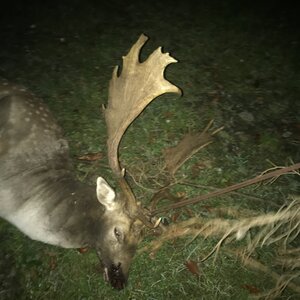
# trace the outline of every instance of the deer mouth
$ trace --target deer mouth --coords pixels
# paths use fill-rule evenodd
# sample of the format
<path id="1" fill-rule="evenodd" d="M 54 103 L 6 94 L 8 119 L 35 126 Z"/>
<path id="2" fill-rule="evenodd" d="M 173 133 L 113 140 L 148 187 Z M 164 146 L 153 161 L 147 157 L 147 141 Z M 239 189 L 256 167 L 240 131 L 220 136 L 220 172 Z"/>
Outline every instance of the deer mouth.
<path id="1" fill-rule="evenodd" d="M 118 290 L 121 290 L 125 288 L 127 280 L 126 279 L 122 271 L 121 264 L 120 262 L 118 265 L 112 264 L 109 268 L 105 266 L 104 269 L 104 280 L 109 283 L 110 283 L 112 287 Z"/>

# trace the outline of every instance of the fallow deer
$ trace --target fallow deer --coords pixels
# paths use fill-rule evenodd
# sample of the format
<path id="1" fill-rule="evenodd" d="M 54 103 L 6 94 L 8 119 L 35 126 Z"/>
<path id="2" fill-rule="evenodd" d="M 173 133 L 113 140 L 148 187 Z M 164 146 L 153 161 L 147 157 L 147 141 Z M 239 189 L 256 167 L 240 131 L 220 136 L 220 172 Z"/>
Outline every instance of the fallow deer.
<path id="1" fill-rule="evenodd" d="M 90 187 L 77 180 L 70 161 L 68 144 L 55 120 L 44 103 L 24 88 L 20 87 L 5 80 L 0 80 L 0 216 L 17 227 L 25 234 L 32 239 L 67 248 L 91 247 L 95 249 L 102 261 L 105 280 L 110 282 L 115 289 L 122 289 L 126 285 L 130 265 L 139 241 L 142 226 L 150 222 L 143 210 L 137 203 L 133 193 L 125 178 L 125 171 L 120 165 L 118 157 L 119 144 L 127 128 L 149 103 L 159 95 L 170 92 L 180 93 L 179 89 L 164 78 L 164 71 L 167 65 L 177 61 L 167 53 L 162 53 L 160 48 L 154 51 L 144 63 L 139 63 L 139 54 L 148 37 L 142 35 L 123 59 L 122 73 L 118 75 L 118 66 L 114 71 L 110 83 L 108 104 L 104 112 L 108 132 L 107 149 L 109 164 L 120 186 L 121 192 L 117 194 L 102 177 L 98 177 L 96 187 Z"/>

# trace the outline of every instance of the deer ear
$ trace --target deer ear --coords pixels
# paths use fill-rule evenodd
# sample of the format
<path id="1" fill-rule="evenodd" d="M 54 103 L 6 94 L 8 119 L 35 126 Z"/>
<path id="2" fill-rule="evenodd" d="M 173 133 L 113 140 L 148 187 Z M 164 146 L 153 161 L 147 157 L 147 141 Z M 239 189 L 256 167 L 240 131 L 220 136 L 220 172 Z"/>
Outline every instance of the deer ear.
<path id="1" fill-rule="evenodd" d="M 112 189 L 106 181 L 106 180 L 101 177 L 98 177 L 97 180 L 97 185 L 96 192 L 98 200 L 101 204 L 105 206 L 106 209 L 111 211 L 112 210 L 116 209 L 117 205 L 117 202 L 115 201 L 116 197 L 115 191 Z"/>

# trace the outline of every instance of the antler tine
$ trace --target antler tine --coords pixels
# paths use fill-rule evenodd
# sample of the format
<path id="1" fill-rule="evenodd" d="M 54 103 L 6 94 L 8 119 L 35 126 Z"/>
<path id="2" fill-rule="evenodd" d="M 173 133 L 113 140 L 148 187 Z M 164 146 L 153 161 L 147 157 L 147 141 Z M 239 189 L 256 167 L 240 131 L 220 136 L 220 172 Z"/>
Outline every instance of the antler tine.
<path id="1" fill-rule="evenodd" d="M 115 67 L 109 87 L 109 94 L 108 105 L 104 112 L 108 133 L 108 138 L 107 143 L 109 164 L 113 172 L 117 177 L 122 190 L 127 198 L 127 202 L 132 212 L 137 213 L 137 204 L 133 193 L 130 187 L 124 178 L 125 170 L 121 168 L 118 156 L 119 145 L 123 135 L 128 127 L 145 108 L 152 101 L 160 95 L 170 92 L 181 94 L 181 90 L 164 78 L 164 71 L 168 64 L 178 62 L 167 53 L 162 53 L 161 46 L 157 49 L 142 63 L 139 62 L 139 55 L 141 49 L 149 38 L 142 34 L 126 56 L 123 59 L 123 68 L 121 74 L 118 76 L 118 66 Z"/>

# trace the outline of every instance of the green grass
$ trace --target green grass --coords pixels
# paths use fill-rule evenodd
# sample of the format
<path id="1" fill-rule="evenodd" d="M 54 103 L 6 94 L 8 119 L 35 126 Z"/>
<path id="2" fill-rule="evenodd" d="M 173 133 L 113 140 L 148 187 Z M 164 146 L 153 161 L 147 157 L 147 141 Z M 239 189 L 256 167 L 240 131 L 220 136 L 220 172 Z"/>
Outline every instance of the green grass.
<path id="1" fill-rule="evenodd" d="M 30 241 L 14 230 L 2 224 L 0 232 L 7 231 L 14 237 L 2 242 L 1 260 L 2 274 L 5 278 L 7 285 L 2 284 L 2 291 L 3 299 L 116 299 L 177 299 L 181 298 L 202 299 L 247 299 L 247 290 L 243 289 L 243 285 L 249 284 L 266 288 L 271 286 L 265 275 L 259 277 L 253 272 L 246 270 L 229 257 L 223 256 L 214 263 L 210 261 L 200 264 L 201 278 L 195 277 L 186 270 L 184 263 L 189 257 L 201 257 L 214 244 L 200 240 L 186 244 L 181 241 L 166 245 L 152 260 L 146 254 L 140 255 L 136 258 L 131 272 L 129 285 L 126 290 L 119 292 L 114 291 L 103 283 L 97 260 L 93 252 L 81 255 L 74 250 L 68 251 Z"/>
<path id="2" fill-rule="evenodd" d="M 106 138 L 104 119 L 100 109 L 106 102 L 109 82 L 114 65 L 118 64 L 142 32 L 151 37 L 141 55 L 142 59 L 160 45 L 180 62 L 167 67 L 166 77 L 184 91 L 183 97 L 168 95 L 161 97 L 151 104 L 127 132 L 121 146 L 121 159 L 135 177 L 141 176 L 141 187 L 135 187 L 135 193 L 147 203 L 153 189 L 157 189 L 156 176 L 160 168 L 163 149 L 172 146 L 187 132 L 203 129 L 211 118 L 215 120 L 214 127 L 226 126 L 213 144 L 196 155 L 180 172 L 190 183 L 215 187 L 222 187 L 253 177 L 271 166 L 269 160 L 281 166 L 300 160 L 299 141 L 300 108 L 299 37 L 296 29 L 297 21 L 291 7 L 274 8 L 278 3 L 253 4 L 234 1 L 221 2 L 207 1 L 184 1 L 175 5 L 172 1 L 146 3 L 142 1 L 120 2 L 116 0 L 104 2 L 79 1 L 62 1 L 58 4 L 13 5 L 1 19 L 0 75 L 30 88 L 47 103 L 64 131 L 71 147 L 71 154 L 77 167 L 79 178 L 92 184 L 98 173 L 114 181 L 107 165 L 105 144 Z M 0 255 L 0 299 L 237 299 L 249 299 L 251 295 L 244 285 L 254 286 L 262 292 L 272 288 L 274 284 L 268 275 L 248 270 L 232 257 L 222 254 L 214 264 L 212 259 L 199 264 L 201 275 L 199 279 L 187 270 L 184 264 L 189 258 L 199 262 L 218 241 L 198 238 L 191 243 L 189 239 L 177 240 L 162 247 L 152 260 L 147 253 L 136 256 L 131 269 L 129 285 L 124 291 L 116 292 L 103 282 L 96 255 L 92 251 L 81 256 L 74 250 L 65 250 L 31 241 L 6 222 L 0 221 L 1 250 Z M 299 178 L 287 176 L 277 180 L 275 184 L 246 188 L 243 192 L 269 200 L 264 203 L 246 198 L 230 196 L 211 200 L 203 205 L 225 207 L 234 205 L 265 211 L 276 209 L 289 194 L 299 194 Z M 106 155 L 103 160 L 93 163 L 78 162 L 77 157 L 85 153 L 99 151 Z M 209 191 L 181 186 L 177 190 L 192 196 Z M 272 249 L 263 249 L 265 262 L 272 261 Z M 286 291 L 281 299 L 297 299 L 290 291 Z M 200 204 L 192 208 L 196 215 L 204 212 Z M 247 121 L 241 117 L 245 112 L 252 115 L 254 120 Z M 208 166 L 203 170 L 192 167 L 200 163 Z M 169 219 L 172 213 L 164 215 Z"/>

